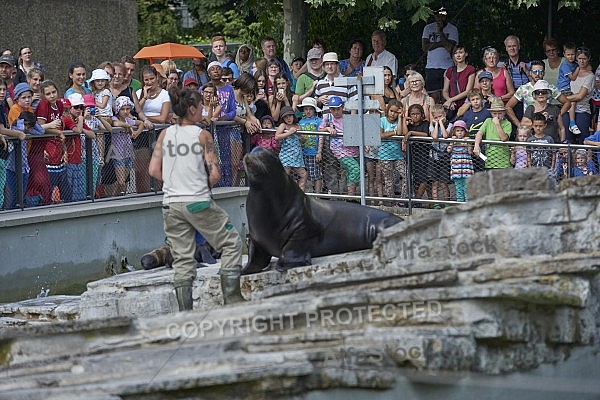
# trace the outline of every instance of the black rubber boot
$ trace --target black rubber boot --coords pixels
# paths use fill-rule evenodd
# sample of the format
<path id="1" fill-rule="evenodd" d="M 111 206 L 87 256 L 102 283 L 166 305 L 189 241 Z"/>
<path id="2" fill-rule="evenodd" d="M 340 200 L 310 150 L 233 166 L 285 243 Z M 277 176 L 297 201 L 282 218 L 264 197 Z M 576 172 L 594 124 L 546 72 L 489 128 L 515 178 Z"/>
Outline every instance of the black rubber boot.
<path id="1" fill-rule="evenodd" d="M 193 308 L 192 289 L 192 285 L 191 281 L 183 281 L 179 282 L 176 282 L 175 285 L 176 296 L 179 307 L 179 311 L 185 311 L 192 310 Z"/>
<path id="2" fill-rule="evenodd" d="M 232 304 L 245 301 L 241 294 L 240 283 L 240 276 L 241 268 L 237 270 L 222 270 L 219 272 L 221 280 L 221 286 L 223 294 L 224 304 Z"/>

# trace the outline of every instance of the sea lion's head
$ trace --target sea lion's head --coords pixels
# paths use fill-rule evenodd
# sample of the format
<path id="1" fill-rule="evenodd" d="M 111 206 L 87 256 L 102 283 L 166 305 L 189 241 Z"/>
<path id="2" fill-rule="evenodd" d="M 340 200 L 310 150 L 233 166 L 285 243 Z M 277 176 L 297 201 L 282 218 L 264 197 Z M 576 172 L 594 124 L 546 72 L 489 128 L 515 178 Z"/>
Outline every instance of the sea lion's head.
<path id="1" fill-rule="evenodd" d="M 250 186 L 264 182 L 266 178 L 272 179 L 278 177 L 287 178 L 287 175 L 277 155 L 271 151 L 261 147 L 256 147 L 249 153 L 245 155 L 243 159 L 246 173 Z"/>

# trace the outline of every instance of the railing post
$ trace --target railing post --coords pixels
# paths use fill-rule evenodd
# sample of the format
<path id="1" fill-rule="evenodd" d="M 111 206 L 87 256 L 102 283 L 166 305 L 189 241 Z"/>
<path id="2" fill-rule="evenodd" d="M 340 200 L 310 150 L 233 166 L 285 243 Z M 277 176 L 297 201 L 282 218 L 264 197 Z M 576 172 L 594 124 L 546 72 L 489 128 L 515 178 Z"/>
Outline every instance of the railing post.
<path id="1" fill-rule="evenodd" d="M 408 214 L 412 216 L 412 189 L 413 191 L 412 184 L 412 179 L 413 175 L 412 170 L 413 166 L 412 159 L 412 150 L 411 152 L 412 145 L 412 141 L 410 137 L 407 142 L 406 151 L 406 155 L 407 185 L 407 189 L 408 205 L 407 203 L 408 210 Z"/>
<path id="2" fill-rule="evenodd" d="M 23 210 L 25 205 L 24 202 L 25 190 L 24 185 L 23 162 L 22 150 L 25 142 L 18 139 L 14 143 L 15 161 L 16 187 L 16 207 L 20 208 Z M 11 193 L 11 197 L 15 195 L 15 193 Z"/>
<path id="3" fill-rule="evenodd" d="M 85 136 L 85 143 L 86 157 L 85 161 L 86 165 L 86 185 L 87 199 L 93 201 L 95 196 L 95 188 L 93 176 L 93 140 Z"/>
<path id="4" fill-rule="evenodd" d="M 152 129 L 149 133 L 149 143 L 150 158 L 151 160 L 153 155 L 155 144 L 156 146 L 157 138 L 157 129 Z M 150 176 L 150 183 L 151 189 L 156 195 L 158 192 L 158 182 L 155 177 Z"/>

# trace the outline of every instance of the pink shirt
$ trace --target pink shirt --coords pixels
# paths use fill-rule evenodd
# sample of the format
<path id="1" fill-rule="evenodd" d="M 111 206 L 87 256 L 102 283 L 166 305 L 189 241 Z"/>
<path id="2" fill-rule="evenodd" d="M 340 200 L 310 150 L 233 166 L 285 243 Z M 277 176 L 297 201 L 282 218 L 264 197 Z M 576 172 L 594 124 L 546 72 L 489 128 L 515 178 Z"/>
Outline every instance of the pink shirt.
<path id="1" fill-rule="evenodd" d="M 354 146 L 344 146 L 342 137 L 343 133 L 343 118 L 334 118 L 331 114 L 327 114 L 327 116 L 324 116 L 319 128 L 323 128 L 328 126 L 332 126 L 337 130 L 338 136 L 334 137 L 332 136 L 330 140 L 330 148 L 334 156 L 338 159 L 349 157 L 355 157 L 359 155 L 358 147 Z"/>

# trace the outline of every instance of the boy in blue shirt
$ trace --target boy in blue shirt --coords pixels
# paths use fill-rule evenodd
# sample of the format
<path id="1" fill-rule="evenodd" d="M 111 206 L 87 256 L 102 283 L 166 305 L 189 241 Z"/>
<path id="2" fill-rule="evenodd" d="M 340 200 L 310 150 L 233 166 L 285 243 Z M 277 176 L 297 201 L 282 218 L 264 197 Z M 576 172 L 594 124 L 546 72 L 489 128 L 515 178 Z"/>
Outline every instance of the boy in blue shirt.
<path id="1" fill-rule="evenodd" d="M 461 118 L 466 123 L 468 136 L 471 139 L 475 139 L 477 133 L 485 121 L 487 119 L 492 117 L 488 109 L 483 106 L 483 95 L 479 89 L 473 88 L 467 94 L 468 102 L 470 106 Z M 474 163 L 475 172 L 483 171 L 485 169 L 483 160 L 478 157 L 474 157 L 473 161 Z"/>
<path id="2" fill-rule="evenodd" d="M 320 166 L 323 144 L 323 140 L 317 135 L 310 135 L 306 134 L 302 136 L 302 146 L 305 166 L 308 173 L 308 180 L 313 182 L 314 193 L 321 193 L 322 187 L 322 174 Z M 317 132 L 322 120 L 316 113 L 321 111 L 317 106 L 316 100 L 312 97 L 305 97 L 302 101 L 298 108 L 302 110 L 304 117 L 300 119 L 298 123 L 302 131 L 312 131 Z"/>
<path id="3" fill-rule="evenodd" d="M 559 71 L 557 83 L 557 87 L 565 97 L 573 94 L 569 83 L 577 78 L 579 71 L 578 65 L 576 61 L 576 45 L 570 42 L 563 45 L 563 54 L 564 58 L 559 67 Z M 569 109 L 569 117 L 570 121 L 569 126 L 569 130 L 574 134 L 578 135 L 582 133 L 575 122 L 575 104 L 573 103 Z"/>

